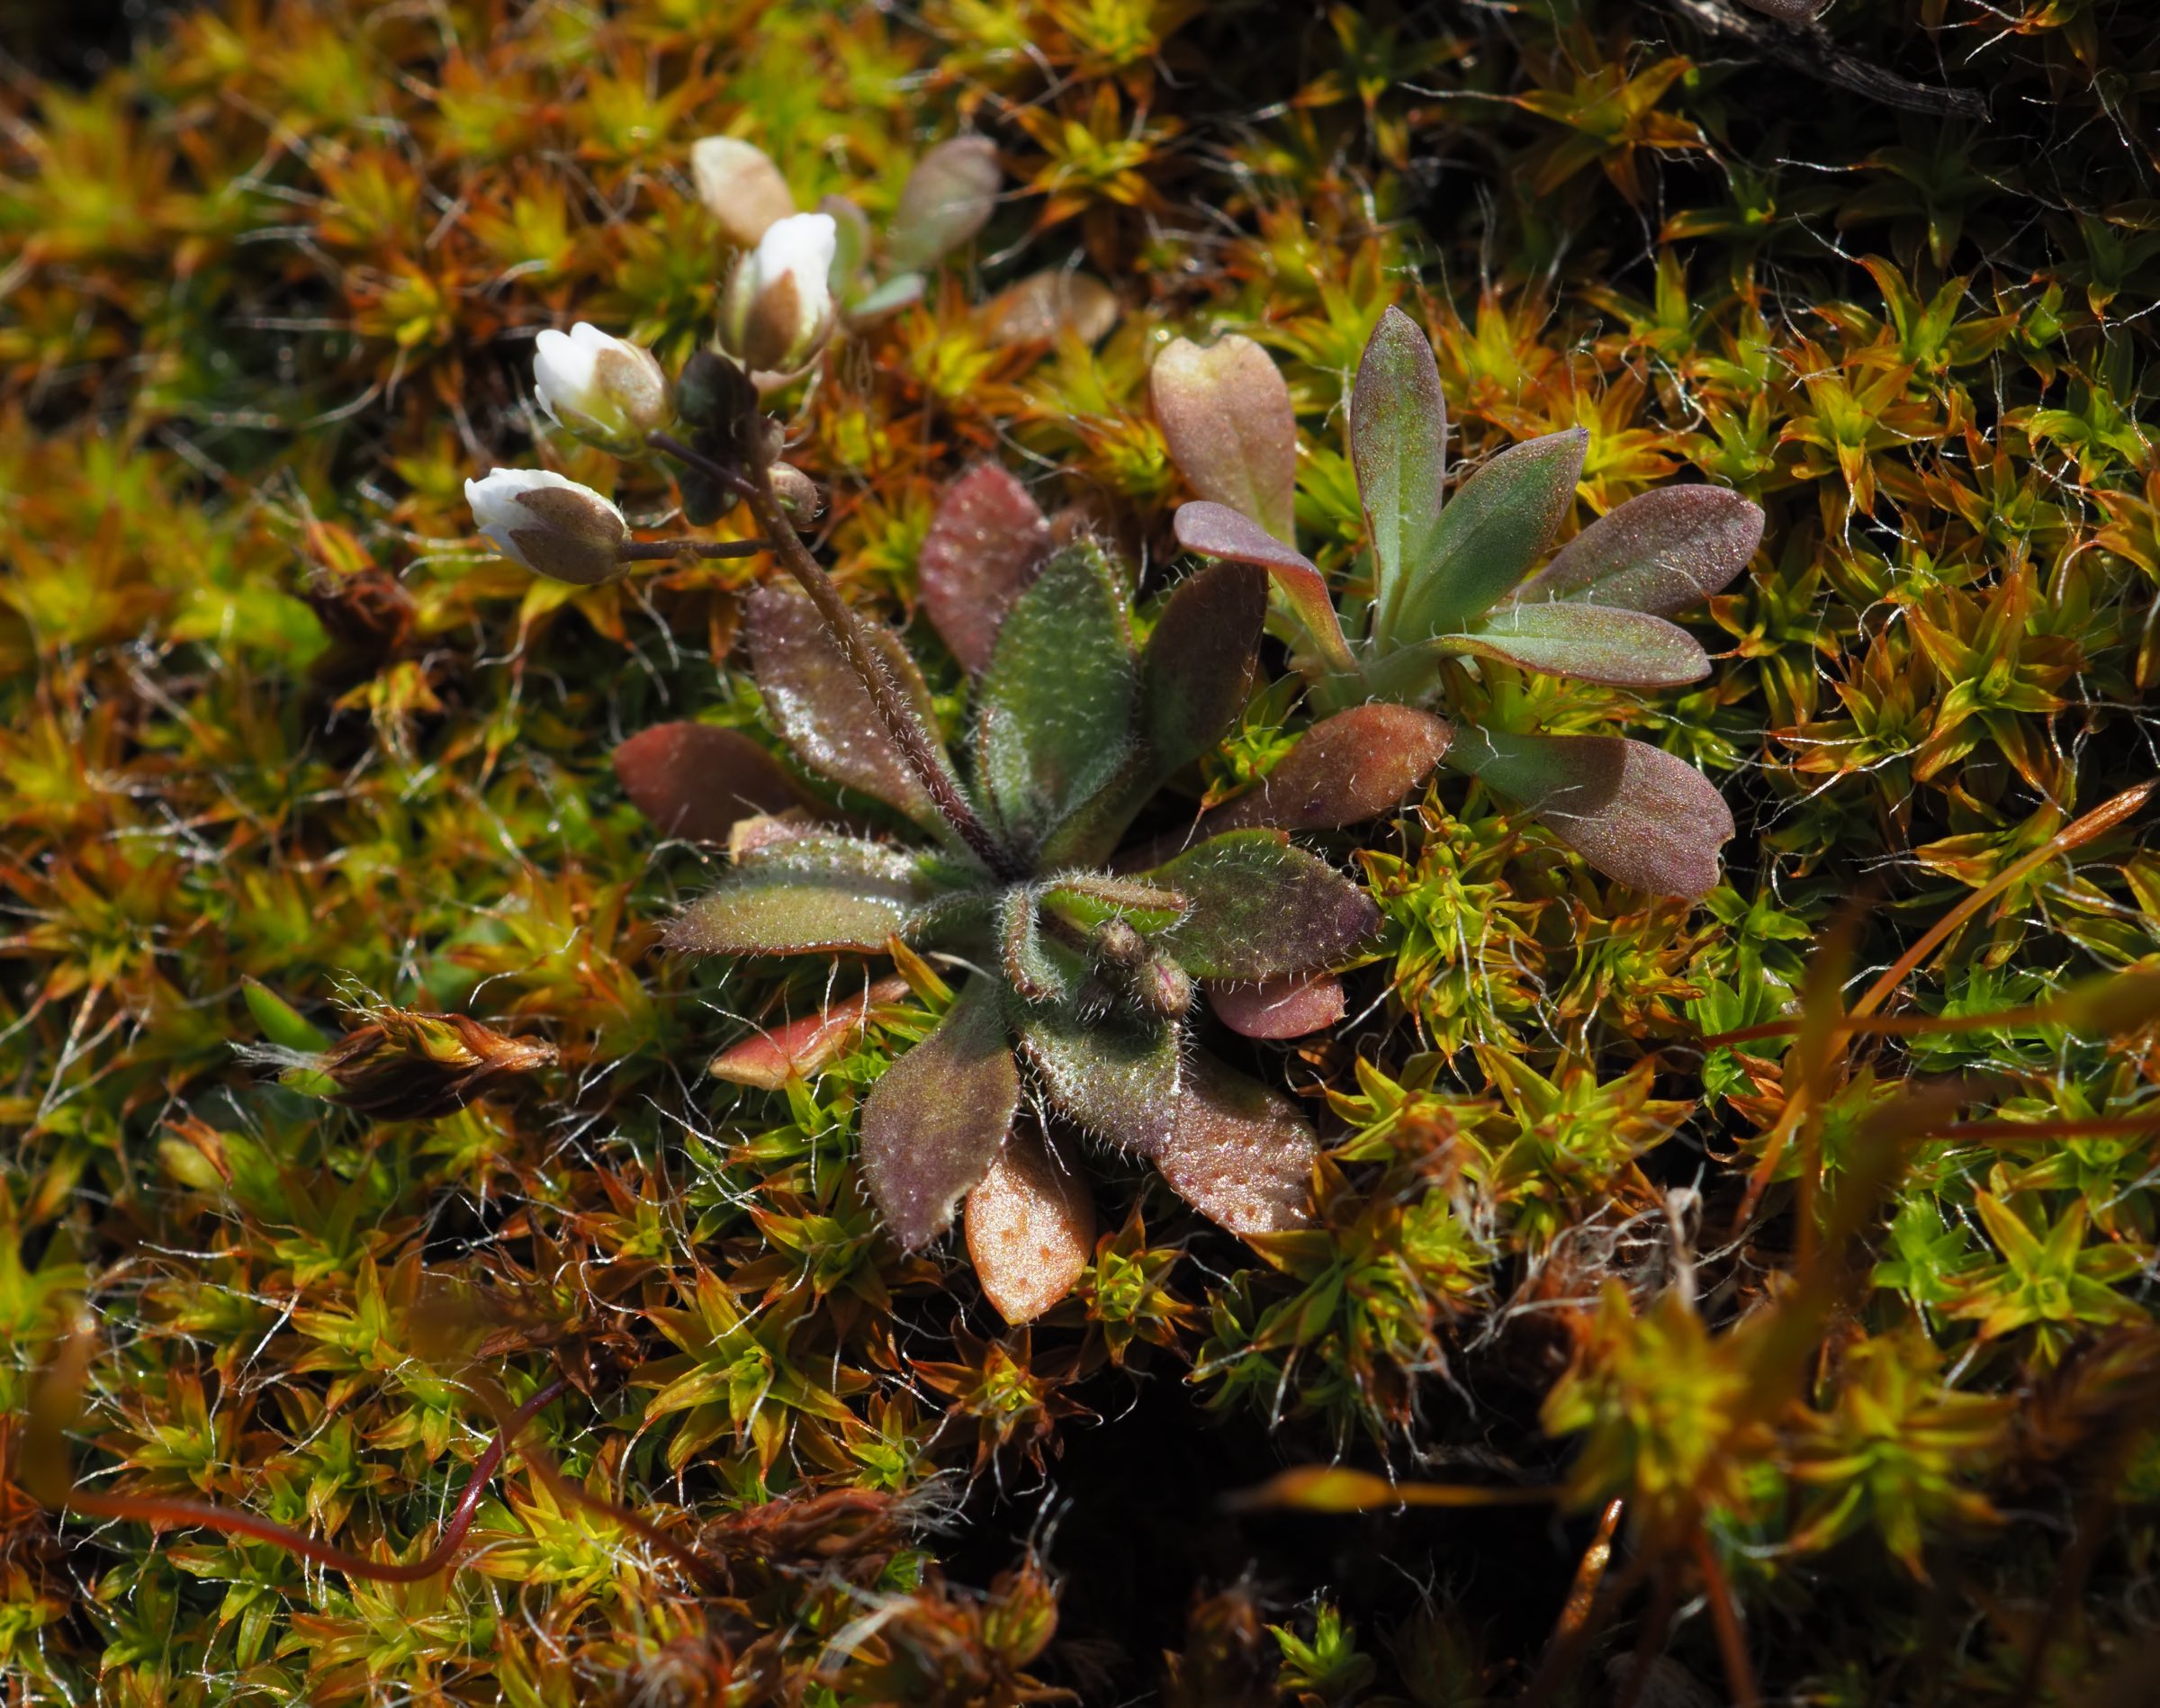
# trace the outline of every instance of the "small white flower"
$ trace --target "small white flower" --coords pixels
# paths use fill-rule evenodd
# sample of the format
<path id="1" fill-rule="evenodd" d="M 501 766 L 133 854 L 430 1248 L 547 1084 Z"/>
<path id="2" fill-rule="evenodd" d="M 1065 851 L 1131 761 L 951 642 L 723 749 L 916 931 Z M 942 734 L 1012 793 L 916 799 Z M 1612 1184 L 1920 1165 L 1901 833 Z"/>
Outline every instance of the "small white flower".
<path id="1" fill-rule="evenodd" d="M 595 490 L 550 471 L 497 469 L 482 480 L 466 480 L 465 493 L 481 532 L 507 557 L 536 573 L 578 585 L 594 585 L 612 579 L 623 570 L 616 552 L 629 538 L 629 526 L 616 506 Z"/>
<path id="2" fill-rule="evenodd" d="M 756 247 L 738 259 L 722 303 L 721 344 L 752 373 L 794 373 L 807 365 L 832 333 L 836 316 L 829 282 L 837 244 L 837 224 L 829 213 L 796 214 L 776 221 L 764 232 Z"/>
<path id="3" fill-rule="evenodd" d="M 647 434 L 665 427 L 673 418 L 670 390 L 665 373 L 649 351 L 580 321 L 568 335 L 545 329 L 536 337 L 534 383 L 540 401 L 552 418 L 576 436 L 621 457 L 644 454 Z"/>

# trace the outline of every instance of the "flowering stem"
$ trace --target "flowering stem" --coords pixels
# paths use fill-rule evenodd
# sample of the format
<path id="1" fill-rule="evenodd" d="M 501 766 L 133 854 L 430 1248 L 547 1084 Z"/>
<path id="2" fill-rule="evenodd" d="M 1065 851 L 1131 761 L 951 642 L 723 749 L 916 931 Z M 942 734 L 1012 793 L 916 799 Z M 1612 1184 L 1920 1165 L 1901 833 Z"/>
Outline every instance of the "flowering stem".
<path id="1" fill-rule="evenodd" d="M 687 554 L 707 560 L 746 558 L 771 549 L 771 542 L 761 539 L 724 542 L 706 542 L 680 539 L 652 542 L 628 542 L 616 548 L 616 556 L 621 562 L 671 560 Z"/>

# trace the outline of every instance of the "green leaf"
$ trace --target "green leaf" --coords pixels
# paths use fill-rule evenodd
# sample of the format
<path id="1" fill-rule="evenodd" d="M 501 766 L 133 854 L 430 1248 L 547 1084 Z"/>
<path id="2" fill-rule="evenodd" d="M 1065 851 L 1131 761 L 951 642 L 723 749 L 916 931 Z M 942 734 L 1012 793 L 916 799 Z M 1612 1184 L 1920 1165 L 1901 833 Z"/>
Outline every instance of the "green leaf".
<path id="1" fill-rule="evenodd" d="M 1266 613 L 1267 575 L 1256 566 L 1231 562 L 1211 564 L 1178 584 L 1165 606 L 1143 652 L 1140 728 L 1156 778 L 1166 778 L 1213 750 L 1241 713 L 1249 693 Z"/>
<path id="2" fill-rule="evenodd" d="M 1360 499 L 1375 558 L 1374 607 L 1382 614 L 1382 625 L 1400 603 L 1407 582 L 1431 562 L 1442 509 L 1447 421 L 1440 379 L 1429 341 L 1415 323 L 1397 307 L 1384 310 L 1365 347 L 1353 388 L 1350 418 L 1351 449 Z"/>
<path id="3" fill-rule="evenodd" d="M 861 1116 L 861 1151 L 865 1177 L 872 1196 L 902 1245 L 915 1250 L 948 1227 L 958 1201 L 985 1176 L 1006 1137 L 1020 1101 L 1020 1080 L 1002 1012 L 999 984 L 989 978 L 970 978 L 936 1029 L 892 1065 L 872 1087 Z"/>
<path id="4" fill-rule="evenodd" d="M 1377 701 L 1334 715 L 1310 728 L 1258 784 L 1207 816 L 1202 827 L 1209 834 L 1264 826 L 1288 831 L 1338 828 L 1362 823 L 1394 808 L 1430 774 L 1448 750 L 1453 730 L 1445 720 L 1404 706 Z"/>
<path id="5" fill-rule="evenodd" d="M 705 954 L 787 954 L 837 950 L 880 951 L 890 937 L 905 933 L 916 909 L 932 899 L 932 890 L 917 857 L 880 844 L 833 834 L 813 832 L 742 858 L 718 889 L 690 905 L 667 927 L 666 941 L 679 951 Z"/>
<path id="6" fill-rule="evenodd" d="M 1448 762 L 1516 801 L 1606 875 L 1649 893 L 1697 898 L 1714 887 L 1719 876 L 1719 850 L 1735 831 L 1731 813 L 1715 786 L 1683 760 L 1640 742 L 1618 737 L 1549 737 L 1472 729 L 1461 730 Z"/>
<path id="7" fill-rule="evenodd" d="M 1036 1075 L 1052 1109 L 1084 1130 L 1120 1146 L 1149 1152 L 1168 1136 L 1179 1101 L 1181 1059 L 1179 1029 L 1166 1022 L 1148 1024 L 1099 1013 L 1075 1000 L 1050 1006 L 1032 1007 L 1012 1003 L 1008 1016 L 1020 1038 L 1021 1051 Z"/>
<path id="8" fill-rule="evenodd" d="M 1257 566 L 1268 571 L 1287 607 L 1310 637 L 1320 663 L 1330 671 L 1353 675 L 1356 669 L 1323 575 L 1317 567 L 1295 550 L 1281 543 L 1251 519 L 1218 502 L 1193 502 L 1180 507 L 1174 518 L 1174 530 L 1181 546 L 1198 554 Z"/>
<path id="9" fill-rule="evenodd" d="M 242 979 L 242 996 L 256 1025 L 269 1042 L 284 1049 L 317 1056 L 329 1050 L 335 1041 L 269 988 L 250 975 Z"/>
<path id="10" fill-rule="evenodd" d="M 1313 855 L 1290 845 L 1286 835 L 1272 830 L 1249 830 L 1213 837 L 1147 875 L 1185 895 L 1191 908 L 1185 919 L 1165 935 L 1165 943 L 1180 966 L 1195 977 L 1248 980 L 1327 968 L 1346 959 L 1382 922 L 1378 907 L 1363 890 Z"/>
<path id="11" fill-rule="evenodd" d="M 1699 680 L 1709 673 L 1710 661 L 1703 648 L 1688 632 L 1659 616 L 1590 604 L 1508 602 L 1495 608 L 1472 632 L 1439 637 L 1438 644 L 1547 674 L 1616 686 L 1638 688 L 1667 687 Z"/>
<path id="12" fill-rule="evenodd" d="M 1202 1051 L 1194 1051 L 1186 1063 L 1184 1091 L 1170 1130 L 1146 1153 L 1174 1191 L 1204 1215 L 1235 1234 L 1248 1236 L 1278 1232 L 1307 1225 L 1310 1174 L 1318 1149 L 1312 1131 L 1293 1102 Z"/>
<path id="13" fill-rule="evenodd" d="M 1038 894 L 1031 885 L 1013 885 L 999 896 L 997 905 L 998 953 L 1004 981 L 1015 993 L 1032 1004 L 1067 998 L 1087 969 L 1068 953 L 1059 953 L 1045 941 L 1037 921 Z"/>
<path id="14" fill-rule="evenodd" d="M 1640 495 L 1590 525 L 1566 544 L 1550 563 L 1519 590 L 1518 603 L 1572 599 L 1669 617 L 1726 587 L 1746 565 L 1760 541 L 1765 516 L 1759 506 L 1725 488 L 1697 485 L 1668 487 Z"/>
<path id="15" fill-rule="evenodd" d="M 1037 839 L 1065 813 L 1110 779 L 1130 749 L 1137 693 L 1137 671 L 1123 585 L 1098 545 L 1082 541 L 1057 553 L 1014 605 L 1000 633 L 979 695 L 978 749 L 985 781 L 1008 830 Z"/>
<path id="16" fill-rule="evenodd" d="M 1250 339 L 1233 334 L 1205 348 L 1180 337 L 1158 355 L 1148 375 L 1151 402 L 1173 461 L 1201 499 L 1229 507 L 1287 545 L 1293 543 L 1297 444 L 1294 409 L 1286 382 L 1265 350 Z"/>
<path id="17" fill-rule="evenodd" d="M 1428 556 L 1408 575 L 1397 611 L 1386 616 L 1381 637 L 1392 649 L 1411 645 L 1433 636 L 1461 633 L 1523 580 L 1570 507 L 1588 444 L 1588 431 L 1578 427 L 1519 444 L 1498 454 L 1469 477 L 1446 505 L 1432 536 Z"/>
<path id="18" fill-rule="evenodd" d="M 1076 927 L 1084 930 L 1113 918 L 1122 919 L 1145 934 L 1159 931 L 1175 923 L 1187 912 L 1189 903 L 1180 893 L 1138 879 L 1100 874 L 1066 875 L 1042 886 L 1042 900 Z"/>
<path id="19" fill-rule="evenodd" d="M 761 586 L 749 596 L 744 618 L 754 676 L 772 724 L 804 765 L 845 788 L 856 789 L 896 809 L 950 844 L 955 835 L 887 733 L 863 686 L 807 597 L 774 586 Z M 871 625 L 871 642 L 935 745 L 939 727 L 930 693 L 912 659 L 891 632 Z M 950 770 L 941 748 L 935 749 L 940 760 Z"/>

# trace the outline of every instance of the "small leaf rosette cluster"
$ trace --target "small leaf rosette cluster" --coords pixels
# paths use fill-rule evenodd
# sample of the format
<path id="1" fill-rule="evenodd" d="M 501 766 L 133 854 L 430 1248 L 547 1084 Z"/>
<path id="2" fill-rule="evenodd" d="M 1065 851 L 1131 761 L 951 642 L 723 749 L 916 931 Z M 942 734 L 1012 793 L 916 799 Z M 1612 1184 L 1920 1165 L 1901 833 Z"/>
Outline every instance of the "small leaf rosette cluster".
<path id="1" fill-rule="evenodd" d="M 914 847 L 811 825 L 801 814 L 738 819 L 729 877 L 672 922 L 670 940 L 686 952 L 734 956 L 878 953 L 901 944 L 964 970 L 957 994 L 933 1031 L 875 1083 L 861 1113 L 861 1151 L 868 1186 L 897 1238 L 918 1248 L 942 1233 L 964 1202 L 968 1245 L 989 1298 L 1010 1320 L 1030 1318 L 1066 1293 L 1093 1250 L 1093 1211 L 1086 1189 L 1043 1137 L 1071 1128 L 1148 1160 L 1194 1208 L 1239 1235 L 1274 1232 L 1304 1222 L 1314 1135 L 1293 1104 L 1199 1048 L 1188 1025 L 1199 985 L 1244 993 L 1318 980 L 1354 958 L 1380 921 L 1372 899 L 1275 823 L 1340 823 L 1390 807 L 1413 780 L 1392 754 L 1377 786 L 1333 763 L 1310 788 L 1230 803 L 1228 827 L 1138 868 L 1116 856 L 1136 816 L 1169 778 L 1214 746 L 1246 704 L 1264 616 L 1264 578 L 1245 564 L 1212 565 L 1170 593 L 1141 641 L 1123 576 L 1092 540 L 1048 550 L 1049 527 L 1033 511 L 1040 557 L 994 544 L 977 526 L 984 508 L 1027 514 L 1032 502 L 1002 471 L 978 470 L 948 499 L 925 553 L 925 606 L 953 616 L 945 635 L 958 658 L 976 667 L 966 776 L 940 742 L 932 760 L 989 839 L 974 845 L 904 753 L 811 600 L 771 586 L 751 595 L 744 617 L 753 672 L 771 723 L 799 761 L 834 785 L 882 804 L 922 832 Z M 620 767 L 639 802 L 661 822 L 718 827 L 714 802 L 776 798 L 776 766 L 741 737 L 677 724 L 634 739 Z M 923 679 L 895 635 L 873 629 L 875 652 L 925 731 L 938 728 Z M 1443 742 L 1418 719 L 1426 770 Z"/>
<path id="2" fill-rule="evenodd" d="M 1321 570 L 1296 548 L 1294 506 L 1298 449 L 1293 404 L 1284 378 L 1258 344 L 1233 336 L 1205 349 L 1181 339 L 1165 349 L 1151 372 L 1151 397 L 1174 463 L 1201 498 L 1176 511 L 1175 535 L 1189 551 L 1263 568 L 1273 580 L 1278 626 L 1319 711 L 1377 699 L 1423 706 L 1442 696 L 1450 661 L 1502 666 L 1641 690 L 1698 681 L 1710 669 L 1704 648 L 1670 617 L 1725 587 L 1745 565 L 1760 538 L 1764 516 L 1754 503 L 1721 487 L 1678 486 L 1637 496 L 1580 532 L 1532 576 L 1571 507 L 1588 439 L 1580 427 L 1530 439 L 1490 456 L 1445 498 L 1447 417 L 1437 366 L 1425 334 L 1393 307 L 1383 312 L 1364 351 L 1350 398 L 1348 437 L 1369 546 L 1339 606 Z M 1459 724 L 1446 762 L 1524 805 L 1605 874 L 1652 893 L 1695 897 L 1713 888 L 1733 821 L 1716 788 L 1678 756 L 1626 737 L 1556 735 Z"/>

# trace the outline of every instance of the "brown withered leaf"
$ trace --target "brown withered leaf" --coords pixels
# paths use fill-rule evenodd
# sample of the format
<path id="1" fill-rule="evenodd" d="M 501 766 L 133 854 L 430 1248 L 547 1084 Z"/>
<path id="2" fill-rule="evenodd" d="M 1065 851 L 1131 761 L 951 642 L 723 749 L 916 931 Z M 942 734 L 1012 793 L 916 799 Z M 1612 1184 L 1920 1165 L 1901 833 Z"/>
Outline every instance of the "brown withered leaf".
<path id="1" fill-rule="evenodd" d="M 431 1119 L 455 1112 L 505 1079 L 554 1065 L 559 1053 L 545 1040 L 509 1037 L 467 1017 L 383 1009 L 374 1011 L 373 1021 L 349 1033 L 311 1065 L 336 1083 L 332 1100 L 370 1119 L 396 1121 Z"/>

